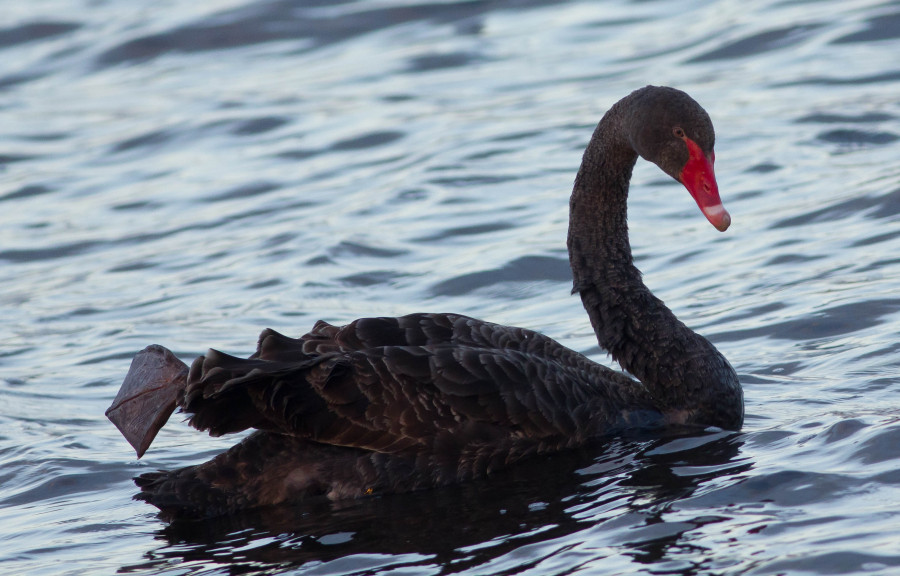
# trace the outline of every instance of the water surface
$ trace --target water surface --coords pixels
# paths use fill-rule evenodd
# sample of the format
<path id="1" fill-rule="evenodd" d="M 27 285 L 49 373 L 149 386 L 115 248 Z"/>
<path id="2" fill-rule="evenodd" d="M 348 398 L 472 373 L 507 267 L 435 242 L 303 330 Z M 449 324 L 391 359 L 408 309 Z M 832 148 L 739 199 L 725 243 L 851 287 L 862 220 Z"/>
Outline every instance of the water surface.
<path id="1" fill-rule="evenodd" d="M 900 63 L 900 3 L 879 1 L 502 1 L 416 3 L 399 0 L 324 2 L 217 0 L 203 2 L 47 0 L 9 5 L 0 30 L 0 384 L 0 571 L 15 574 L 777 574 L 896 573 L 900 568 L 900 343 Z M 104 415 L 136 350 L 160 342 L 188 361 L 207 347 L 248 355 L 264 326 L 299 336 L 319 318 L 340 324 L 359 316 L 448 310 L 537 329 L 606 364 L 578 300 L 572 296 L 565 247 L 568 193 L 584 147 L 602 113 L 620 97 L 648 83 L 682 87 L 708 108 L 717 128 L 717 181 L 734 223 L 724 235 L 710 227 L 684 190 L 651 166 L 638 164 L 629 206 L 632 246 L 647 283 L 689 325 L 709 337 L 735 365 L 745 389 L 747 418 L 741 433 L 624 437 L 592 450 L 557 456 L 469 486 L 355 502 L 321 510 L 292 510 L 201 524 L 166 526 L 148 505 L 133 501 L 133 475 L 203 461 L 235 441 L 206 438 L 174 418 L 140 462 Z"/>

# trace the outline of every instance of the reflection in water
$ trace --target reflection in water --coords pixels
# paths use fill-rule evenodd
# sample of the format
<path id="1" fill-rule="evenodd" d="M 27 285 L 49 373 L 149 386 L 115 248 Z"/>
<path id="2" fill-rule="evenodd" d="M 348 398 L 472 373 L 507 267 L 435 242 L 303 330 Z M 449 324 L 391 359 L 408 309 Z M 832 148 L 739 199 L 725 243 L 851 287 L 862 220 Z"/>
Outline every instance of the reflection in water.
<path id="1" fill-rule="evenodd" d="M 227 568 L 230 573 L 248 574 L 316 563 L 340 562 L 341 572 L 353 573 L 404 567 L 443 567 L 442 574 L 503 564 L 504 557 L 532 544 L 541 549 L 528 564 L 536 564 L 574 548 L 573 542 L 607 540 L 639 563 L 656 563 L 686 547 L 685 533 L 724 519 L 708 515 L 677 522 L 667 522 L 664 517 L 681 501 L 700 489 L 734 484 L 754 465 L 739 452 L 743 443 L 741 433 L 671 434 L 657 439 L 634 437 L 613 440 L 607 445 L 540 458 L 483 480 L 440 489 L 301 508 L 272 509 L 210 520 L 172 523 L 156 535 L 165 544 L 147 553 L 147 563 L 123 567 L 122 571 L 155 569 L 178 564 L 180 569 L 208 570 L 212 564 Z M 703 566 L 698 565 L 678 573 L 693 574 Z M 586 530 L 585 539 L 571 536 Z"/>

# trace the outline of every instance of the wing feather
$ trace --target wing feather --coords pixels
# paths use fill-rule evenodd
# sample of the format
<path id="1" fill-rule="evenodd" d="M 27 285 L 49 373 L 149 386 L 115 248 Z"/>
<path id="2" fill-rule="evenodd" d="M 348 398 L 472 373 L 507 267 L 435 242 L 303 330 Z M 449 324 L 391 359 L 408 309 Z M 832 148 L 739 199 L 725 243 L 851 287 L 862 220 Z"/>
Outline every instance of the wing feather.
<path id="1" fill-rule="evenodd" d="M 603 432 L 598 423 L 614 423 L 616 414 L 629 408 L 623 398 L 636 399 L 633 380 L 596 365 L 583 356 L 535 332 L 493 324 L 454 314 L 417 314 L 396 318 L 363 318 L 340 328 L 320 321 L 303 337 L 294 339 L 269 329 L 261 334 L 256 354 L 245 360 L 213 350 L 193 362 L 182 406 L 194 426 L 218 434 L 254 427 L 323 443 L 388 453 L 433 452 L 437 443 L 454 443 L 456 455 L 487 440 L 499 445 L 498 438 L 525 440 L 538 444 L 570 442 Z"/>

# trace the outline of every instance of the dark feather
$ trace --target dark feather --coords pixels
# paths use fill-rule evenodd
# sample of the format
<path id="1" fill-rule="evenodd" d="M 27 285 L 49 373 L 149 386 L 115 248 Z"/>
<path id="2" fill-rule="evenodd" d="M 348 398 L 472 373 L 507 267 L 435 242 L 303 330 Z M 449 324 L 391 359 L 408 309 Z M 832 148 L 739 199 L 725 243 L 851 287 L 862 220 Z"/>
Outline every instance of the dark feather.
<path id="1" fill-rule="evenodd" d="M 527 329 L 503 326 L 456 314 L 413 314 L 396 318 L 362 318 L 339 328 L 319 320 L 308 334 L 296 339 L 266 329 L 260 336 L 256 353 L 244 360 L 213 350 L 195 361 L 189 371 L 161 346 L 135 363 L 111 412 L 116 417 L 150 411 L 127 435 L 135 446 L 146 448 L 177 402 L 195 428 L 217 435 L 253 428 L 259 430 L 229 451 L 204 464 L 172 472 L 145 474 L 138 479 L 142 498 L 173 516 L 212 516 L 243 508 L 411 490 L 479 477 L 531 457 L 576 446 L 630 428 L 672 424 L 740 428 L 743 416 L 742 392 L 736 375 L 726 359 L 704 338 L 688 329 L 647 289 L 632 261 L 627 232 L 626 197 L 637 144 L 644 156 L 675 176 L 684 143 L 673 139 L 671 126 L 631 126 L 648 118 L 667 123 L 673 118 L 710 153 L 714 138 L 707 114 L 686 95 L 672 89 L 647 87 L 618 102 L 601 121 L 585 153 L 570 203 L 569 249 L 576 292 L 580 294 L 599 342 L 634 378 L 598 364 L 547 337 Z M 657 104 L 673 107 L 662 111 L 643 109 Z M 163 400 L 147 407 L 140 402 L 159 397 Z M 165 367 L 151 375 L 148 365 Z"/>

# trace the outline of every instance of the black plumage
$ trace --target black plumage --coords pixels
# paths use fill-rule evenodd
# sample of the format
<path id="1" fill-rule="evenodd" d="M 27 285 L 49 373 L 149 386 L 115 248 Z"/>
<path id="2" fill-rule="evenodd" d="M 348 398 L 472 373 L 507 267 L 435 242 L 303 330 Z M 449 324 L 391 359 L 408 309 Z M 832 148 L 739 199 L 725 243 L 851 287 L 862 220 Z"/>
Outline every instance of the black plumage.
<path id="1" fill-rule="evenodd" d="M 714 133 L 706 112 L 682 91 L 648 86 L 619 101 L 601 120 L 586 150 L 570 202 L 569 254 L 574 276 L 574 292 L 580 294 L 600 343 L 634 378 L 601 365 L 532 330 L 494 324 L 456 314 L 414 314 L 397 318 L 362 318 L 340 328 L 320 321 L 309 333 L 295 340 L 268 329 L 261 334 L 256 354 L 245 360 L 211 350 L 188 369 L 163 348 L 154 345 L 138 355 L 109 414 L 141 455 L 176 404 L 187 414 L 191 425 L 214 435 L 257 429 L 241 443 L 207 463 L 172 472 L 157 472 L 139 476 L 140 497 L 173 517 L 218 515 L 246 508 L 302 502 L 312 498 L 340 499 L 438 486 L 484 476 L 529 457 L 571 448 L 623 430 L 678 424 L 739 429 L 743 418 L 742 392 L 735 371 L 711 343 L 685 326 L 647 289 L 632 262 L 627 229 L 627 188 L 638 153 L 685 183 L 710 221 L 723 230 L 731 220 L 715 196 L 701 200 L 686 179 L 688 162 L 707 162 L 710 174 L 698 176 L 709 194 Z"/>

